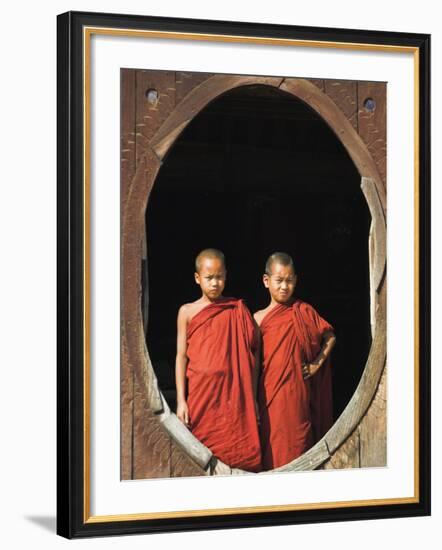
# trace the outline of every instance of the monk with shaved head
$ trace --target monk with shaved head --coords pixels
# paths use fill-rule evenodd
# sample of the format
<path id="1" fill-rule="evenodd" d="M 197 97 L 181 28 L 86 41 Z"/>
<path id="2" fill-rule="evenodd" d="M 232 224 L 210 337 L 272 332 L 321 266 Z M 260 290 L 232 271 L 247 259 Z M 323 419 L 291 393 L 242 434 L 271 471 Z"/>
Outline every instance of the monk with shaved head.
<path id="1" fill-rule="evenodd" d="M 322 437 L 332 424 L 331 376 L 329 358 L 335 339 L 332 326 L 320 316 L 312 306 L 294 297 L 297 276 L 292 258 L 284 252 L 277 252 L 268 257 L 263 278 L 264 286 L 269 290 L 270 302 L 266 308 L 255 313 L 254 317 L 260 327 L 262 342 L 262 371 L 259 386 L 259 409 L 263 467 L 267 470 L 285 465 L 297 458 Z"/>
<path id="2" fill-rule="evenodd" d="M 223 292 L 226 280 L 225 254 L 216 249 L 208 248 L 199 253 L 195 262 L 195 281 L 201 291 L 201 297 L 194 302 L 185 304 L 179 309 L 177 323 L 176 383 L 177 391 L 177 416 L 216 457 L 229 466 L 255 472 L 261 470 L 261 454 L 256 412 L 257 361 L 258 331 L 252 317 L 243 300 L 224 297 Z"/>

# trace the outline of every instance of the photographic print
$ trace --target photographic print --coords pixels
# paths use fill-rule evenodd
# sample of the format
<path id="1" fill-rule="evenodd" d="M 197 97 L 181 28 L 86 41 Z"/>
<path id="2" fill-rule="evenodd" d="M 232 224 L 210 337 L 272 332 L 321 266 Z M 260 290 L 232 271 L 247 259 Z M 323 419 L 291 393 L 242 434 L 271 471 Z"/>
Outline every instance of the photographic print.
<path id="1" fill-rule="evenodd" d="M 430 280 L 429 35 L 419 34 L 69 12 L 58 17 L 58 241 L 57 532 L 67 538 L 428 515 L 430 511 Z"/>
<path id="2" fill-rule="evenodd" d="M 386 82 L 291 78 L 121 69 L 121 106 L 122 302 L 122 479 L 207 475 L 386 466 L 386 276 Z M 136 260 L 129 255 L 135 242 L 141 242 Z M 133 222 L 141 207 L 146 214 Z"/>

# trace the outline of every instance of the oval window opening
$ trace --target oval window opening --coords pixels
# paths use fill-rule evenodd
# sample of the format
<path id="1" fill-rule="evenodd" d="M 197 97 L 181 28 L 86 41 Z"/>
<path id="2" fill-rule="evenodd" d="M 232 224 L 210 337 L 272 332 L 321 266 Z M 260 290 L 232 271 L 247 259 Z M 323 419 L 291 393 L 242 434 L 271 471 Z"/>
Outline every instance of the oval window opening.
<path id="1" fill-rule="evenodd" d="M 228 273 L 224 295 L 244 298 L 252 313 L 267 306 L 270 298 L 262 282 L 266 258 L 275 251 L 285 251 L 293 257 L 299 279 L 294 295 L 310 304 L 334 326 L 338 342 L 332 353 L 333 390 L 333 411 L 335 421 L 349 402 L 361 377 L 371 345 L 368 240 L 371 219 L 368 207 L 360 187 L 361 177 L 345 149 L 328 125 L 305 103 L 277 89 L 253 84 L 232 90 L 215 99 L 192 120 L 170 150 L 156 179 L 146 210 L 147 265 L 143 266 L 143 313 L 147 345 L 161 390 L 171 409 L 176 411 L 176 394 L 174 376 L 176 345 L 176 318 L 179 307 L 200 297 L 200 292 L 194 281 L 194 260 L 199 251 L 208 247 L 219 248 L 225 253 Z"/>

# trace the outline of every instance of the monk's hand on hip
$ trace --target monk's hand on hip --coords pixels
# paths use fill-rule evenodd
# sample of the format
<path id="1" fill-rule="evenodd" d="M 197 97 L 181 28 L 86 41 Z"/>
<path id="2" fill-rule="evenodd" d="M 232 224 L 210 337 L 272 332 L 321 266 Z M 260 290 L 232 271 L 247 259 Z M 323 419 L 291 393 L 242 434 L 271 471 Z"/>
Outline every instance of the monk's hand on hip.
<path id="1" fill-rule="evenodd" d="M 190 426 L 190 421 L 188 407 L 186 402 L 178 402 L 177 405 L 177 413 L 176 413 L 179 420 L 188 427 Z"/>
<path id="2" fill-rule="evenodd" d="M 306 363 L 302 365 L 302 374 L 304 379 L 308 379 L 315 375 L 318 371 L 320 367 L 320 364 L 316 363 Z"/>

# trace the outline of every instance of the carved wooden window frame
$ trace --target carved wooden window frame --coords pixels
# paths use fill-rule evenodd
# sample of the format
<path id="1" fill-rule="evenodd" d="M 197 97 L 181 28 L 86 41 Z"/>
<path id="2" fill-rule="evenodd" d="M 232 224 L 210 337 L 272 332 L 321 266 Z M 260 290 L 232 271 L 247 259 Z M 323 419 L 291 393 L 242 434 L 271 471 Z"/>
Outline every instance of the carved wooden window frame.
<path id="1" fill-rule="evenodd" d="M 172 438 L 206 474 L 213 475 L 246 472 L 231 468 L 212 456 L 212 452 L 193 436 L 170 409 L 160 390 L 145 340 L 141 302 L 141 269 L 145 237 L 145 213 L 150 193 L 163 160 L 184 128 L 210 102 L 229 90 L 248 85 L 260 85 L 271 86 L 287 93 L 309 105 L 330 127 L 344 146 L 361 176 L 361 188 L 367 202 L 372 219 L 368 240 L 370 275 L 370 300 L 372 343 L 366 364 L 360 382 L 345 409 L 325 436 L 302 456 L 274 471 L 289 471 L 312 470 L 321 467 L 351 435 L 366 413 L 376 394 L 386 362 L 386 191 L 377 166 L 366 145 L 345 115 L 333 101 L 313 83 L 305 79 L 226 75 L 213 75 L 197 86 L 175 107 L 151 139 L 143 148 L 122 212 L 122 361 L 128 361 L 134 371 L 145 397 L 146 403 L 160 424 Z"/>

